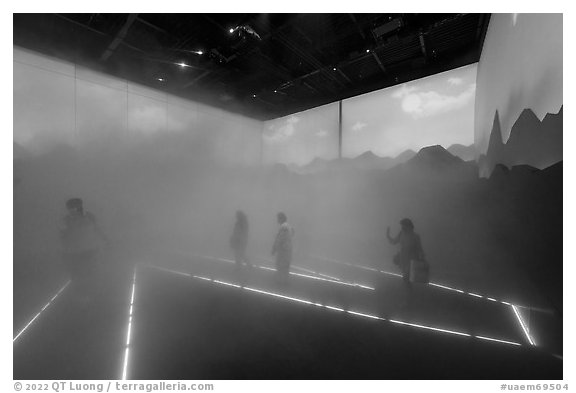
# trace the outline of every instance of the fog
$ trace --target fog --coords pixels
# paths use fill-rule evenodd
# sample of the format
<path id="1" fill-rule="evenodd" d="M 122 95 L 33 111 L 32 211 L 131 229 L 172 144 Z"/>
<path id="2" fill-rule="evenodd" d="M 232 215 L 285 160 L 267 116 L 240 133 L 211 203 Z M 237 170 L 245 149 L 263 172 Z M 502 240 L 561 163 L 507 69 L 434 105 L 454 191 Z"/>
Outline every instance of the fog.
<path id="1" fill-rule="evenodd" d="M 562 193 L 557 170 L 529 176 L 522 172 L 519 183 L 511 187 L 478 177 L 477 164 L 459 159 L 435 142 L 426 148 L 429 137 L 380 151 L 395 154 L 408 147 L 419 151 L 412 159 L 386 170 L 342 166 L 337 160 L 321 172 L 306 175 L 293 172 L 285 163 L 303 164 L 316 157 L 333 158 L 337 143 L 333 127 L 337 104 L 267 124 L 179 98 L 15 49 L 14 86 L 14 270 L 15 330 L 69 276 L 62 262 L 59 229 L 69 197 L 83 198 L 85 210 L 93 213 L 109 244 L 103 245 L 100 257 L 109 268 L 110 277 L 120 278 L 127 289 L 134 264 L 169 268 L 183 264 L 192 269 L 199 255 L 233 259 L 230 241 L 237 211 L 245 211 L 249 225 L 247 258 L 256 263 L 270 263 L 272 246 L 278 229 L 277 212 L 284 212 L 295 231 L 293 265 L 317 270 L 328 269 L 318 262 L 318 257 L 336 258 L 347 263 L 398 272 L 391 259 L 398 249 L 386 241 L 387 226 L 396 235 L 401 218 L 412 218 L 436 281 L 514 301 L 561 308 L 561 300 L 547 292 L 556 281 L 535 282 L 547 244 L 554 244 L 554 234 L 541 235 L 538 230 L 546 222 L 561 222 L 561 210 L 551 208 Z M 408 105 L 418 122 L 438 121 L 437 128 L 447 116 L 447 107 L 422 115 L 428 108 Z M 550 193 L 526 192 L 537 184 L 547 186 Z M 306 139 L 305 129 L 316 129 L 316 142 Z M 415 94 L 412 86 L 400 86 L 392 94 L 409 91 Z M 379 277 L 367 277 L 369 285 L 379 286 Z M 112 300 L 119 308 L 127 301 L 124 297 Z M 461 104 L 450 104 L 455 113 L 461 113 Z M 360 153 L 366 144 L 365 140 L 354 148 Z M 525 211 L 533 211 L 527 225 Z M 353 276 L 340 271 L 343 280 Z M 453 142 L 466 142 L 471 135 Z M 350 116 L 347 125 L 354 127 Z"/>

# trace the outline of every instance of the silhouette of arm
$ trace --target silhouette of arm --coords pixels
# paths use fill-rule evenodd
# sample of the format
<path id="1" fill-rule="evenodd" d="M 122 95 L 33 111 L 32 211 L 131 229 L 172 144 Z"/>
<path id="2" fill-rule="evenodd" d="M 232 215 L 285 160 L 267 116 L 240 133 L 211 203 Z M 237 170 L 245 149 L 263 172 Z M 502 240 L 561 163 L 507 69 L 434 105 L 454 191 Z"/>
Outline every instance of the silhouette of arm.
<path id="1" fill-rule="evenodd" d="M 400 232 L 396 237 L 392 237 L 390 234 L 390 228 L 388 227 L 386 234 L 388 241 L 392 244 L 398 244 L 400 237 Z"/>

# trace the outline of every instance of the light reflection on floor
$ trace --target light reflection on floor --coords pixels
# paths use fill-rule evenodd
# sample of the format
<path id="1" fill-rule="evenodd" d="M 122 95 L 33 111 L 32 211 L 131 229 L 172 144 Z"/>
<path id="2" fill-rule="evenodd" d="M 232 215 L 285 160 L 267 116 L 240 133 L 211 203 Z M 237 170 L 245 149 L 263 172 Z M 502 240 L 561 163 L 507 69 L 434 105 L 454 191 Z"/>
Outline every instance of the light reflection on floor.
<path id="1" fill-rule="evenodd" d="M 485 299 L 489 301 L 502 304 L 511 307 L 522 329 L 524 334 L 531 345 L 535 345 L 533 339 L 530 335 L 527 327 L 518 310 L 519 309 L 535 309 L 534 307 L 514 305 L 514 304 L 504 301 L 498 300 L 492 297 L 485 296 L 470 292 L 466 292 L 460 289 L 455 288 L 431 282 L 428 285 L 478 298 Z M 313 258 L 319 259 L 335 263 L 366 270 L 375 271 L 377 270 L 365 266 L 350 264 L 345 262 L 318 256 L 313 256 Z M 390 275 L 402 276 L 394 273 L 383 271 L 378 272 Z M 551 312 L 548 310 L 541 310 L 545 312 Z M 488 339 L 483 337 L 481 338 Z"/>
<path id="2" fill-rule="evenodd" d="M 155 266 L 151 267 L 168 272 L 211 282 L 215 284 L 230 286 L 239 289 L 274 297 L 292 301 L 303 304 L 324 308 L 330 310 L 347 313 L 349 314 L 381 321 L 387 321 L 396 324 L 433 331 L 455 335 L 481 339 L 496 342 L 513 345 L 520 346 L 521 344 L 513 341 L 487 337 L 483 336 L 476 336 L 463 332 L 438 327 L 434 327 L 420 324 L 402 321 L 383 318 L 376 315 L 349 310 L 334 306 L 328 306 L 303 299 L 285 295 L 278 293 L 232 283 L 201 276 L 191 275 L 162 268 Z"/>
<path id="3" fill-rule="evenodd" d="M 20 331 L 13 339 L 13 343 L 33 324 L 35 320 L 37 320 L 40 316 L 55 300 L 63 291 L 67 288 L 71 281 L 69 279 L 60 289 L 41 309 Z"/>
<path id="4" fill-rule="evenodd" d="M 133 316 L 133 308 L 135 295 L 136 285 L 136 269 L 135 267 L 133 277 L 131 294 L 129 312 L 129 317 L 128 322 L 126 344 L 125 349 L 123 367 L 121 380 L 127 380 L 128 371 L 129 353 L 130 349 L 131 337 L 132 326 Z M 178 274 L 178 272 L 170 271 L 172 273 Z"/>

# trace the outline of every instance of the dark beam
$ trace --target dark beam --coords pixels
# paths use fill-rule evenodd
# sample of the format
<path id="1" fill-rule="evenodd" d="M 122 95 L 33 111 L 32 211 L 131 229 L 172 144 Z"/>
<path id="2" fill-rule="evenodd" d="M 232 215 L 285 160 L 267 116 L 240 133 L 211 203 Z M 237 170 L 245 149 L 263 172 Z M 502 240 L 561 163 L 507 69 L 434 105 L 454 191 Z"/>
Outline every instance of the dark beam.
<path id="1" fill-rule="evenodd" d="M 337 68 L 338 73 L 344 78 L 347 82 L 352 83 L 351 81 L 345 73 L 339 68 Z"/>
<path id="2" fill-rule="evenodd" d="M 207 76 L 214 71 L 210 70 L 207 70 L 192 80 L 182 86 L 181 89 L 185 89 L 195 84 L 200 80 Z"/>
<path id="3" fill-rule="evenodd" d="M 328 79 L 332 80 L 338 84 L 342 86 L 344 85 L 335 75 L 327 71 L 325 66 L 312 55 L 308 53 L 290 40 L 280 32 L 274 37 L 287 48 L 293 52 L 302 59 L 318 71 L 325 75 Z"/>
<path id="4" fill-rule="evenodd" d="M 109 35 L 105 33 L 95 29 L 89 26 L 76 21 L 65 16 L 60 14 L 55 14 L 53 15 L 57 17 L 67 21 L 68 22 L 76 25 L 93 32 L 100 35 L 105 36 L 109 36 Z"/>
<path id="5" fill-rule="evenodd" d="M 110 44 L 101 57 L 101 61 L 105 61 L 113 54 L 116 49 L 124 40 L 129 30 L 132 25 L 137 19 L 138 14 L 129 14 L 127 19 L 122 28 L 118 32 Z"/>
<path id="6" fill-rule="evenodd" d="M 425 42 L 424 37 L 424 35 L 421 31 L 419 34 L 419 40 L 422 53 L 425 59 L 426 57 L 427 59 L 427 54 Z"/>
<path id="7" fill-rule="evenodd" d="M 147 21 L 141 17 L 137 17 L 137 21 L 159 32 L 160 32 L 173 39 L 178 40 L 178 38 L 170 33 L 164 29 L 159 27 L 152 23 Z"/>
<path id="8" fill-rule="evenodd" d="M 59 14 L 52 14 L 55 16 L 75 25 L 79 26 L 87 30 L 92 32 L 106 37 L 110 37 L 110 35 L 104 32 L 100 31 L 82 23 L 78 22 L 63 15 Z M 121 42 L 122 45 L 139 52 L 146 53 L 145 51 L 132 45 L 125 43 L 127 42 Z"/>
<path id="9" fill-rule="evenodd" d="M 377 63 L 379 67 L 382 71 L 384 73 L 386 73 L 386 70 L 381 61 L 376 51 L 371 51 L 371 53 L 373 57 Z"/>
<path id="10" fill-rule="evenodd" d="M 355 18 L 354 14 L 350 13 L 351 14 L 348 14 L 351 19 L 356 27 L 358 32 L 365 41 L 366 38 L 364 32 L 363 32 L 358 23 L 356 18 Z"/>

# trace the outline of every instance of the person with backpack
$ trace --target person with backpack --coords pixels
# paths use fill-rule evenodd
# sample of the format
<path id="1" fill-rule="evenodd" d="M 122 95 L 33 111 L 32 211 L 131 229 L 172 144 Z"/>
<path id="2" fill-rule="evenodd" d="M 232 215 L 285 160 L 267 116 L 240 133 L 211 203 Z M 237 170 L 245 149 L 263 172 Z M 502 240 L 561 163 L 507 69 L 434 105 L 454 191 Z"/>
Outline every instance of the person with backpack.
<path id="1" fill-rule="evenodd" d="M 411 264 L 415 263 L 419 263 L 427 267 L 427 263 L 422 246 L 420 236 L 414 232 L 414 225 L 411 219 L 405 218 L 400 221 L 401 229 L 397 236 L 392 237 L 390 233 L 390 227 L 387 228 L 386 236 L 389 242 L 394 245 L 399 244 L 400 246 L 400 251 L 394 256 L 393 261 L 401 270 L 403 280 L 409 300 L 411 300 L 412 293 L 411 270 Z"/>

